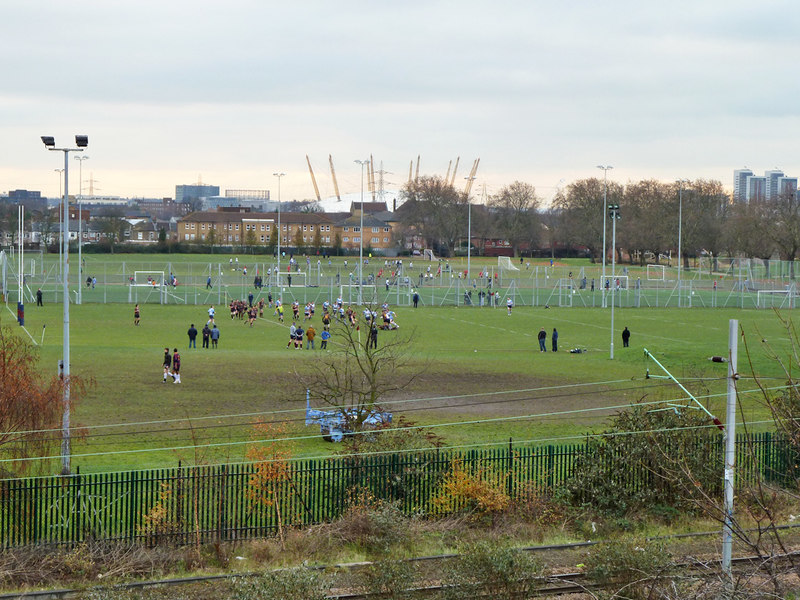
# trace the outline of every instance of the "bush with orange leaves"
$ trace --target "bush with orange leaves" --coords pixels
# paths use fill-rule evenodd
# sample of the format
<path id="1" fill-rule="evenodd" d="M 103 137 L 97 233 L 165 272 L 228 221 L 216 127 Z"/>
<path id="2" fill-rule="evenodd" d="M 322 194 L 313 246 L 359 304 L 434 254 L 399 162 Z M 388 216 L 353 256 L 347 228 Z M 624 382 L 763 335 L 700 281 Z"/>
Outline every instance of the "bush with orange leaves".
<path id="1" fill-rule="evenodd" d="M 510 499 L 505 491 L 504 476 L 487 467 L 477 466 L 473 469 L 468 469 L 461 460 L 454 460 L 449 471 L 443 478 L 433 499 L 434 506 L 444 514 L 466 514 L 470 519 L 481 520 L 487 517 L 493 517 L 506 510 L 510 504 Z"/>
<path id="2" fill-rule="evenodd" d="M 287 436 L 287 426 L 282 423 L 255 423 L 251 434 L 252 442 L 246 452 L 247 460 L 254 463 L 254 471 L 249 478 L 248 497 L 252 503 L 274 508 L 279 536 L 283 545 L 283 529 L 284 521 L 283 508 L 288 486 L 291 482 L 293 449 L 291 443 L 284 440 Z"/>
<path id="3" fill-rule="evenodd" d="M 60 425 L 63 408 L 63 381 L 56 376 L 45 379 L 37 369 L 39 358 L 37 349 L 27 340 L 16 334 L 10 327 L 0 325 L 0 461 L 0 476 L 18 476 L 32 472 L 45 472 L 52 465 L 43 460 L 29 460 L 58 453 L 61 435 L 57 430 Z M 70 402 L 73 406 L 86 389 L 83 382 L 78 376 L 70 376 Z"/>

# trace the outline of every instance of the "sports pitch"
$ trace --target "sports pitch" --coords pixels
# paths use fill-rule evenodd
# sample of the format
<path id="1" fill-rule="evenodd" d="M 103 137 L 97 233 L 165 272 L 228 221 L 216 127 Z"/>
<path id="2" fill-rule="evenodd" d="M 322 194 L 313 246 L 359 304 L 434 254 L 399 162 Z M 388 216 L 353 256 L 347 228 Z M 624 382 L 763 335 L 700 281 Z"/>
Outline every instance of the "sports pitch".
<path id="1" fill-rule="evenodd" d="M 709 361 L 710 356 L 727 354 L 728 319 L 738 318 L 749 346 L 752 368 L 742 343 L 739 352 L 740 390 L 753 390 L 752 371 L 764 377 L 767 385 L 781 385 L 781 371 L 765 354 L 762 339 L 783 356 L 790 352 L 790 341 L 774 311 L 718 308 L 617 308 L 615 312 L 614 360 L 610 360 L 610 309 L 516 306 L 510 316 L 502 306 L 394 306 L 400 331 L 379 333 L 379 345 L 395 335 L 409 336 L 409 368 L 417 377 L 407 389 L 387 399 L 393 414 L 434 428 L 448 446 L 535 440 L 551 444 L 577 443 L 586 432 L 603 430 L 608 416 L 631 402 L 684 398 L 683 392 L 671 382 L 645 378 L 646 370 L 661 375 L 658 366 L 644 358 L 645 347 L 677 377 L 717 415 L 723 417 L 726 365 Z M 320 350 L 287 349 L 290 310 L 281 324 L 268 308 L 254 326 L 230 318 L 227 307 L 215 304 L 221 336 L 218 349 L 188 349 L 187 329 L 192 322 L 199 330 L 206 321 L 208 304 L 141 304 L 141 326 L 133 326 L 133 305 L 125 303 L 71 305 L 71 372 L 94 382 L 74 410 L 72 423 L 85 428 L 73 443 L 73 467 L 85 472 L 115 470 L 245 460 L 246 441 L 251 438 L 254 420 L 285 421 L 295 456 L 326 456 L 334 449 L 320 438 L 318 428 L 304 426 L 305 390 L 300 378 L 321 355 Z M 26 305 L 26 332 L 15 324 L 11 303 L 0 321 L 39 343 L 40 369 L 54 374 L 62 351 L 62 304 L 46 300 L 44 308 Z M 182 357 L 182 384 L 162 383 L 162 359 L 165 346 L 179 349 Z M 742 395 L 747 420 L 757 423 L 767 418 L 756 393 Z M 543 326 L 547 333 L 547 353 L 539 352 L 537 334 Z M 630 348 L 623 348 L 620 333 L 626 325 L 632 332 Z M 559 353 L 551 352 L 552 328 L 559 331 Z M 321 329 L 321 299 L 317 299 L 314 327 Z M 587 350 L 579 355 L 568 352 L 572 348 Z"/>

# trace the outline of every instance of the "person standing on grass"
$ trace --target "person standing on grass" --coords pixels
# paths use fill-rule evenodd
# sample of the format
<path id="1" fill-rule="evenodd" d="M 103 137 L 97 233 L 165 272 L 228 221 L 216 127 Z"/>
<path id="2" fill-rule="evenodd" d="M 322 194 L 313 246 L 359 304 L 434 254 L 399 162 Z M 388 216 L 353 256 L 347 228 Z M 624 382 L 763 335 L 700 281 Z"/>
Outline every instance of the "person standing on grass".
<path id="1" fill-rule="evenodd" d="M 169 375 L 171 375 L 171 369 L 172 357 L 168 347 L 164 347 L 163 372 L 163 383 L 166 383 L 167 377 Z"/>
<path id="2" fill-rule="evenodd" d="M 554 327 L 552 332 L 551 339 L 552 351 L 557 353 L 558 349 L 558 333 L 556 328 Z"/>
<path id="3" fill-rule="evenodd" d="M 314 349 L 314 342 L 316 335 L 316 331 L 313 326 L 313 324 L 310 324 L 306 332 L 306 336 L 308 344 L 307 345 L 307 349 Z"/>
<path id="4" fill-rule="evenodd" d="M 180 373 L 181 359 L 180 355 L 177 348 L 175 348 L 173 353 L 172 360 L 172 374 L 175 384 L 181 383 Z"/>
<path id="5" fill-rule="evenodd" d="M 538 334 L 538 337 L 540 352 L 546 352 L 546 339 L 547 335 L 543 326 Z"/>
<path id="6" fill-rule="evenodd" d="M 212 280 L 211 276 L 208 276 L 206 284 L 206 289 L 212 289 Z"/>
<path id="7" fill-rule="evenodd" d="M 325 328 L 321 334 L 321 344 L 320 349 L 322 350 L 326 350 L 327 348 L 327 343 L 330 338 L 331 338 L 331 334 L 329 330 Z"/>
<path id="8" fill-rule="evenodd" d="M 140 305 L 136 304 L 134 310 L 134 325 L 137 326 L 140 324 L 140 311 L 139 306 Z"/>
<path id="9" fill-rule="evenodd" d="M 36 302 L 37 306 L 43 306 L 43 295 L 41 289 L 42 288 L 38 288 L 36 294 Z"/>
<path id="10" fill-rule="evenodd" d="M 220 335 L 220 331 L 214 323 L 210 334 L 211 338 L 212 346 L 216 350 Z"/>
<path id="11" fill-rule="evenodd" d="M 211 333 L 211 329 L 209 327 L 207 322 L 202 331 L 202 348 L 209 349 L 209 342 Z"/>
<path id="12" fill-rule="evenodd" d="M 214 322 L 215 314 L 215 310 L 213 306 L 212 304 L 208 310 L 208 314 L 209 318 L 212 323 Z"/>
<path id="13" fill-rule="evenodd" d="M 305 332 L 302 327 L 302 325 L 298 325 L 295 332 L 295 348 L 297 349 L 299 344 L 299 349 L 303 349 L 303 341 Z"/>
<path id="14" fill-rule="evenodd" d="M 295 322 L 293 322 L 289 329 L 289 337 L 290 335 L 289 341 L 287 344 L 287 349 L 290 348 L 293 343 L 294 343 L 296 348 L 296 341 L 295 335 L 297 327 Z"/>
<path id="15" fill-rule="evenodd" d="M 187 332 L 189 340 L 189 348 L 194 347 L 196 350 L 196 339 L 198 332 L 193 322 Z"/>
<path id="16" fill-rule="evenodd" d="M 631 333 L 628 328 L 629 327 L 625 327 L 622 333 L 622 334 L 623 347 L 629 347 L 629 341 Z"/>

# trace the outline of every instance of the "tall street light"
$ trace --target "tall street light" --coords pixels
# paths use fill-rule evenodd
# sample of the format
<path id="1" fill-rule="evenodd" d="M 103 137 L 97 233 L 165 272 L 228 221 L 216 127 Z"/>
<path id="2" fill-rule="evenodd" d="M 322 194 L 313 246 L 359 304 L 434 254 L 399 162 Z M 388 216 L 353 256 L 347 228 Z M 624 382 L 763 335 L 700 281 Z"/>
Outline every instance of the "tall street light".
<path id="1" fill-rule="evenodd" d="M 281 178 L 286 174 L 283 172 L 276 172 L 272 175 L 278 178 L 278 206 L 277 239 L 277 274 L 278 296 L 282 303 L 282 286 L 280 280 L 281 273 L 280 269 L 281 249 L 281 234 L 282 236 L 281 227 Z"/>
<path id="2" fill-rule="evenodd" d="M 62 243 L 63 237 L 63 232 L 62 228 L 63 220 L 63 216 L 62 212 L 63 208 L 63 203 L 59 208 L 59 227 L 58 236 L 59 258 L 59 274 L 63 277 Z M 54 169 L 54 171 L 58 173 L 59 179 L 59 193 L 58 197 L 62 198 L 62 174 L 64 173 L 64 169 Z"/>
<path id="3" fill-rule="evenodd" d="M 690 182 L 685 179 L 680 179 L 676 182 L 679 184 L 679 219 L 678 242 L 678 307 L 681 307 L 682 300 L 681 299 L 682 294 L 681 285 L 682 255 L 681 251 L 682 247 L 682 194 L 683 184 Z"/>
<path id="4" fill-rule="evenodd" d="M 82 282 L 83 281 L 82 276 L 83 273 L 82 268 L 82 180 L 82 165 L 84 161 L 90 158 L 89 156 L 74 156 L 75 160 L 79 161 L 79 200 L 78 223 L 78 239 L 79 261 L 78 274 L 79 272 L 78 283 L 78 304 L 82 304 L 82 291 L 83 287 Z"/>
<path id="5" fill-rule="evenodd" d="M 471 275 L 471 204 L 470 199 L 467 193 L 468 217 L 468 250 L 467 281 L 467 288 L 469 288 L 469 279 Z M 470 184 L 468 184 L 468 189 L 471 189 L 471 182 L 478 178 L 474 176 L 467 176 L 463 179 L 470 181 Z"/>
<path id="6" fill-rule="evenodd" d="M 369 164 L 370 160 L 355 160 L 354 162 L 361 165 L 362 174 L 361 179 L 360 233 L 359 242 L 360 240 L 359 251 L 359 265 L 358 274 L 359 278 L 358 291 L 358 300 L 360 306 L 363 303 L 362 290 L 362 285 L 363 279 L 362 275 L 363 261 L 363 238 L 364 234 L 363 227 L 364 203 L 364 167 Z"/>
<path id="7" fill-rule="evenodd" d="M 603 245 L 602 268 L 602 279 L 601 283 L 602 295 L 602 306 L 606 307 L 606 290 L 605 286 L 606 276 L 605 270 L 606 260 L 606 220 L 607 198 L 607 171 L 613 169 L 613 166 L 609 166 L 597 165 L 598 169 L 604 170 L 604 185 L 603 208 Z"/>
<path id="8" fill-rule="evenodd" d="M 614 296 L 616 287 L 615 274 L 616 239 L 616 222 L 620 217 L 619 204 L 612 204 L 608 206 L 608 213 L 609 217 L 612 221 L 612 266 L 611 305 L 611 327 L 610 350 L 610 359 L 614 360 L 614 316 L 615 300 Z"/>
<path id="9" fill-rule="evenodd" d="M 68 182 L 69 164 L 68 160 L 70 152 L 82 152 L 88 145 L 88 135 L 75 135 L 75 148 L 56 148 L 54 137 L 50 136 L 41 136 L 41 140 L 49 151 L 59 151 L 64 153 L 64 183 L 63 206 L 63 229 L 65 233 L 63 241 L 63 356 L 62 360 L 63 394 L 62 437 L 61 451 L 62 465 L 61 475 L 70 475 L 70 458 L 71 452 L 70 441 L 70 385 L 69 378 L 70 374 L 69 339 L 69 241 Z"/>

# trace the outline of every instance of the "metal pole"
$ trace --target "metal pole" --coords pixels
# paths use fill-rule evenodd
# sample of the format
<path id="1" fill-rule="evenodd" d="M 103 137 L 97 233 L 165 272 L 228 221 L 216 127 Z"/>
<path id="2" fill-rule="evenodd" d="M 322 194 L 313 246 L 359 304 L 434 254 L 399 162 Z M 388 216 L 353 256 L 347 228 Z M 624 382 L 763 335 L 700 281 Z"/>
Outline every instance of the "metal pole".
<path id="1" fill-rule="evenodd" d="M 606 274 L 605 270 L 606 266 L 606 221 L 607 199 L 607 171 L 614 168 L 611 166 L 598 165 L 597 168 L 604 170 L 604 185 L 603 208 L 603 245 L 602 268 L 601 293 L 602 303 L 602 307 L 606 307 L 606 292 L 605 288 Z"/>
<path id="2" fill-rule="evenodd" d="M 82 291 L 83 287 L 82 282 L 82 273 L 83 275 L 82 264 L 82 165 L 83 161 L 89 158 L 88 156 L 76 156 L 75 159 L 79 161 L 79 199 L 78 228 L 78 248 L 79 252 L 78 283 L 78 296 L 77 303 L 82 305 Z"/>
<path id="3" fill-rule="evenodd" d="M 358 287 L 358 304 L 361 305 L 363 300 L 362 293 L 362 285 L 363 279 L 362 275 L 363 259 L 363 239 L 364 233 L 363 229 L 364 199 L 364 167 L 370 162 L 367 160 L 355 160 L 355 162 L 361 165 L 361 199 L 360 222 L 360 234 L 359 239 L 360 243 L 359 248 L 359 265 L 358 274 L 359 278 Z"/>
<path id="4" fill-rule="evenodd" d="M 278 226 L 277 235 L 277 273 L 278 297 L 283 303 L 282 292 L 282 287 L 280 281 L 281 240 L 281 178 L 286 174 L 282 172 L 278 173 L 277 172 L 272 174 L 278 178 L 278 217 L 277 228 Z"/>
<path id="5" fill-rule="evenodd" d="M 737 366 L 738 360 L 738 320 L 732 318 L 729 322 L 729 350 L 726 418 L 724 468 L 724 512 L 725 518 L 723 531 L 722 564 L 723 572 L 731 582 L 732 575 L 731 567 L 733 534 L 733 510 L 734 496 L 736 424 L 736 382 L 738 378 Z"/>
<path id="6" fill-rule="evenodd" d="M 69 302 L 69 220 L 68 197 L 68 166 L 69 150 L 64 149 L 64 185 L 63 208 L 64 219 L 63 254 L 63 380 L 64 392 L 63 396 L 62 439 L 61 451 L 62 457 L 62 475 L 70 474 L 71 443 L 70 420 L 70 384 L 69 379 L 70 375 Z"/>
<path id="7" fill-rule="evenodd" d="M 615 205 L 613 210 L 610 211 L 610 216 L 612 220 L 612 253 L 611 296 L 611 317 L 610 350 L 610 359 L 614 360 L 614 321 L 615 299 L 615 290 L 616 286 L 615 279 L 615 250 L 616 222 L 618 218 L 619 207 Z"/>

